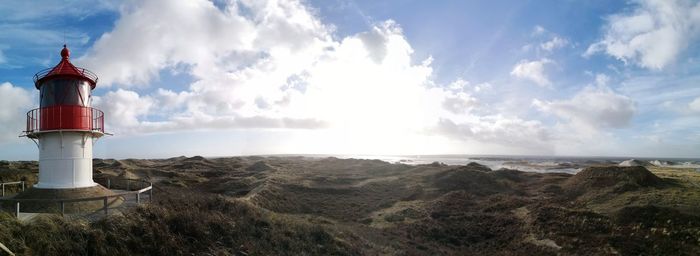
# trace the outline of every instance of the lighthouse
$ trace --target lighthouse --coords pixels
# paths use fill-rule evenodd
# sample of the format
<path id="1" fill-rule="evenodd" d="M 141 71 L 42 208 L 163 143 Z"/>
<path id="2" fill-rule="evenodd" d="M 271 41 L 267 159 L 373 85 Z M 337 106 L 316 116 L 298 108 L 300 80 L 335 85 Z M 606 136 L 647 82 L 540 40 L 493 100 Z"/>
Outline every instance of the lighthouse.
<path id="1" fill-rule="evenodd" d="M 39 172 L 38 183 L 33 187 L 39 189 L 74 189 L 98 186 L 93 180 L 93 145 L 97 139 L 105 135 L 104 128 L 104 115 L 102 111 L 91 107 L 92 99 L 91 92 L 95 89 L 98 79 L 95 74 L 85 69 L 74 66 L 70 61 L 70 50 L 64 45 L 60 53 L 61 61 L 55 66 L 39 72 L 34 76 L 34 84 L 40 95 L 40 101 L 39 108 L 31 110 L 27 113 L 26 128 L 23 135 L 33 140 L 39 148 Z"/>

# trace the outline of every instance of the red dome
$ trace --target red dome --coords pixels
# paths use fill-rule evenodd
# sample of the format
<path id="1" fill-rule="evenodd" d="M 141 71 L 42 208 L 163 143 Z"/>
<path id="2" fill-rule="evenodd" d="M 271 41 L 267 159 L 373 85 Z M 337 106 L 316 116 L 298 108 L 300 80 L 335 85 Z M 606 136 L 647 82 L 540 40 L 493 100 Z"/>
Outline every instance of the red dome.
<path id="1" fill-rule="evenodd" d="M 70 57 L 70 52 L 66 45 L 64 43 L 61 53 L 60 53 L 63 59 L 66 59 Z"/>
<path id="2" fill-rule="evenodd" d="M 55 67 L 43 70 L 38 73 L 34 76 L 35 87 L 38 89 L 40 88 L 42 83 L 48 79 L 57 78 L 61 77 L 64 78 L 73 78 L 85 80 L 89 82 L 93 90 L 96 85 L 98 79 L 96 75 L 88 70 L 83 68 L 76 67 L 69 61 L 70 53 L 69 49 L 65 45 L 61 52 L 62 59 Z"/>

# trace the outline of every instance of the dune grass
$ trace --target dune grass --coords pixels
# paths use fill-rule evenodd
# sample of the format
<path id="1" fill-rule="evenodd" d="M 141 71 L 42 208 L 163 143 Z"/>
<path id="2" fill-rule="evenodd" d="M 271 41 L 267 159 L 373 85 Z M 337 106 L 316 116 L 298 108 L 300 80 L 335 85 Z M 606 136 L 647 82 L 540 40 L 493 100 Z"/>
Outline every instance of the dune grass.
<path id="1" fill-rule="evenodd" d="M 465 166 L 425 165 L 411 166 L 368 160 L 327 158 L 319 159 L 268 157 L 242 157 L 209 159 L 200 157 L 180 157 L 160 160 L 96 160 L 95 173 L 116 177 L 138 177 L 152 181 L 156 186 L 154 203 L 129 210 L 122 216 L 113 216 L 93 222 L 47 217 L 28 223 L 20 223 L 9 215 L 0 215 L 0 241 L 20 255 L 411 255 L 700 255 L 700 218 L 698 214 L 700 174 L 694 170 L 662 169 L 626 168 L 595 166 L 602 169 L 583 171 L 576 175 L 551 173 L 530 173 L 513 170 L 491 170 L 475 164 Z"/>
<path id="2" fill-rule="evenodd" d="M 134 208 L 122 216 L 113 216 L 94 222 L 64 219 L 58 216 L 39 217 L 34 221 L 22 224 L 9 214 L 0 214 L 0 241 L 19 255 L 224 255 L 355 255 L 359 253 L 343 242 L 338 240 L 318 226 L 298 222 L 291 219 L 276 217 L 246 202 L 225 198 L 221 196 L 200 194 L 180 191 L 160 192 L 160 199 L 155 203 Z"/>

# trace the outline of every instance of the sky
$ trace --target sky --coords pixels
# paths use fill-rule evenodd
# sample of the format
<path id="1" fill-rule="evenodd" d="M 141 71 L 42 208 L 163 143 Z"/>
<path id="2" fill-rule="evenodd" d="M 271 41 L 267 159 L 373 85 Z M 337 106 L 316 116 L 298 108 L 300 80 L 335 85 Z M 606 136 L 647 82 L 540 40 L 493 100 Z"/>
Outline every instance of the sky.
<path id="1" fill-rule="evenodd" d="M 76 1 L 9 1 L 0 6 L 0 159 L 38 159 L 38 148 L 31 140 L 19 137 L 25 126 L 26 112 L 38 106 L 38 93 L 31 79 L 36 72 L 59 63 L 62 44 L 68 44 L 73 64 L 89 69 L 100 77 L 93 93 L 93 106 L 105 112 L 106 131 L 115 135 L 100 138 L 93 147 L 97 158 L 155 158 L 185 155 L 221 156 L 267 154 L 309 154 L 416 155 L 439 154 L 667 157 L 700 158 L 700 2 L 680 0 L 583 1 L 565 0 L 518 1 L 324 0 L 208 0 Z"/>

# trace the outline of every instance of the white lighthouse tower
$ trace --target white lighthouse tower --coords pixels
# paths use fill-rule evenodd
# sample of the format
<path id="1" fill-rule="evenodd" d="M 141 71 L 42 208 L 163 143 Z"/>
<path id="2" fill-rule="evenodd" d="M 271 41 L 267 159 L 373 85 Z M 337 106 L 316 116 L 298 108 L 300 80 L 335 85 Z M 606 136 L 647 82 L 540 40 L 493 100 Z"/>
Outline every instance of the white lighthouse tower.
<path id="1" fill-rule="evenodd" d="M 98 79 L 96 75 L 86 69 L 76 67 L 69 61 L 70 53 L 65 44 L 60 54 L 63 59 L 54 67 L 41 71 L 34 76 L 35 87 L 40 91 L 40 107 L 27 112 L 27 126 L 24 135 L 34 141 L 39 146 L 39 177 L 38 182 L 34 187 L 40 189 L 71 189 L 92 187 L 99 185 L 93 181 L 93 143 L 100 137 L 104 135 L 104 117 L 103 112 L 91 107 L 92 98 L 91 91 L 95 88 Z"/>

